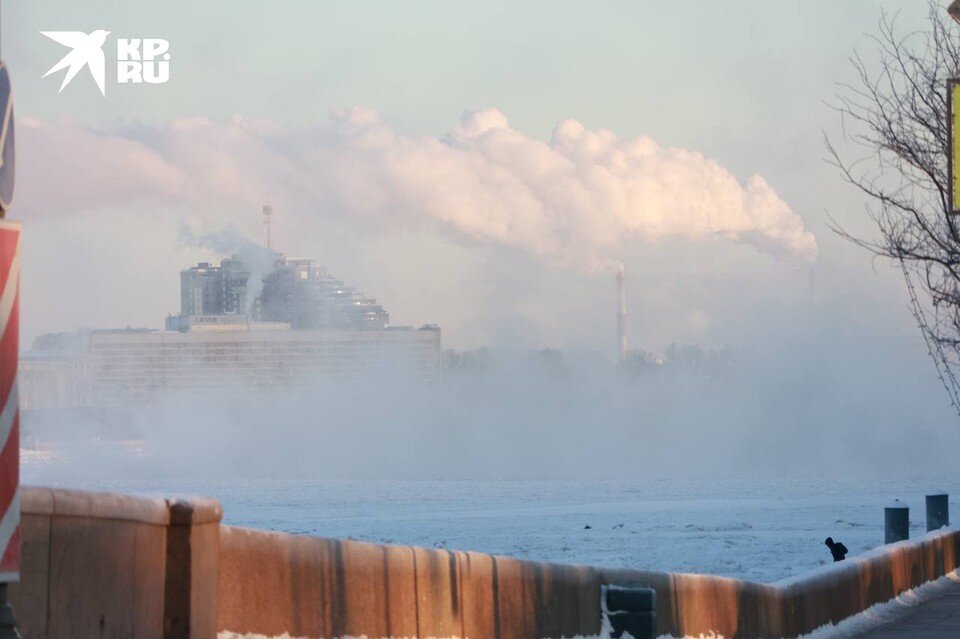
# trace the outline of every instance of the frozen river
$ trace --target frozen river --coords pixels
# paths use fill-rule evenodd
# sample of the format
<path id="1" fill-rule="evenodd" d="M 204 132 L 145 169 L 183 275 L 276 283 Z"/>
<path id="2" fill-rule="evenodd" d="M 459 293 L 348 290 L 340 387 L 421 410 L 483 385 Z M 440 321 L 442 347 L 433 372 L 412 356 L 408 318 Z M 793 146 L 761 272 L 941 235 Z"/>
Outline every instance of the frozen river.
<path id="1" fill-rule="evenodd" d="M 46 463 L 24 460 L 24 483 L 120 492 L 203 495 L 217 497 L 225 508 L 225 523 L 296 533 L 438 548 L 473 550 L 527 559 L 680 572 L 700 572 L 760 581 L 774 581 L 813 568 L 830 559 L 822 540 L 829 535 L 843 541 L 854 555 L 883 542 L 883 505 L 898 497 L 911 506 L 912 536 L 924 531 L 924 493 L 934 489 L 960 495 L 960 480 L 839 481 L 835 480 L 757 480 L 527 481 L 329 481 L 284 479 L 108 480 L 70 481 Z M 957 515 L 956 502 L 951 498 L 951 510 Z"/>

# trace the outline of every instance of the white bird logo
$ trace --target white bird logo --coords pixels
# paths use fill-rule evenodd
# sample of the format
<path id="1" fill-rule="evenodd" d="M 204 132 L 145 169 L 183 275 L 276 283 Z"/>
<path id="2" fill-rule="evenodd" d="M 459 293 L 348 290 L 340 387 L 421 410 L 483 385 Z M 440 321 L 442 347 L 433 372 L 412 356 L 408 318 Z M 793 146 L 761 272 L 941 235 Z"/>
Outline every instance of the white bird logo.
<path id="1" fill-rule="evenodd" d="M 89 34 L 77 31 L 40 31 L 41 34 L 59 43 L 73 49 L 44 74 L 43 78 L 62 69 L 69 67 L 60 88 L 59 93 L 63 90 L 84 66 L 88 68 L 101 92 L 105 97 L 105 58 L 102 48 L 110 31 L 96 30 Z"/>

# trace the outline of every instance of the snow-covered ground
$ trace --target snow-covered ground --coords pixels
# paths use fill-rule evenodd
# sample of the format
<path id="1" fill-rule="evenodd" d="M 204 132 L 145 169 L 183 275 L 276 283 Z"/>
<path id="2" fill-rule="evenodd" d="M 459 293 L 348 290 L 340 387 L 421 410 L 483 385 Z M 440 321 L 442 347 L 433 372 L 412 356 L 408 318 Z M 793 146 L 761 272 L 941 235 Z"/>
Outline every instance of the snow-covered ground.
<path id="1" fill-rule="evenodd" d="M 528 559 L 681 572 L 700 572 L 760 581 L 774 581 L 819 566 L 830 559 L 822 540 L 829 535 L 844 542 L 854 555 L 883 542 L 883 506 L 896 496 L 910 505 L 913 535 L 925 530 L 923 494 L 942 489 L 960 496 L 960 479 L 865 481 L 748 479 L 605 481 L 340 481 L 286 479 L 154 480 L 65 480 L 65 473 L 55 471 L 58 460 L 40 456 L 23 459 L 23 481 L 27 483 L 121 492 L 207 495 L 220 499 L 225 509 L 225 523 L 290 532 L 386 543 L 481 551 Z M 951 510 L 957 514 L 957 503 L 951 499 Z"/>

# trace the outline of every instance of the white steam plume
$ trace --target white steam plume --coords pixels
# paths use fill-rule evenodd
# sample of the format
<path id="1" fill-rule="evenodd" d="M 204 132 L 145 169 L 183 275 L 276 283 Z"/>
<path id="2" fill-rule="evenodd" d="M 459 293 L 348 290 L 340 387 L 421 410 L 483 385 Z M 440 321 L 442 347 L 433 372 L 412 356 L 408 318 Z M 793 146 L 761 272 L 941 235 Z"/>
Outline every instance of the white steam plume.
<path id="1" fill-rule="evenodd" d="M 183 225 L 180 232 L 180 241 L 187 245 L 208 248 L 224 256 L 235 256 L 246 268 L 249 274 L 246 284 L 244 304 L 244 313 L 248 318 L 252 316 L 253 308 L 264 287 L 264 279 L 276 270 L 278 255 L 271 250 L 250 240 L 233 224 L 219 231 L 198 236 L 188 227 Z"/>
<path id="2" fill-rule="evenodd" d="M 96 132 L 71 121 L 44 121 L 28 118 L 21 127 L 26 151 L 22 202 L 36 213 L 122 204 L 139 199 L 187 207 L 213 226 L 224 227 L 240 210 L 252 210 L 268 190 L 290 215 L 291 227 L 323 229 L 323 213 L 378 231 L 391 227 L 436 228 L 460 242 L 514 247 L 550 263 L 576 264 L 588 269 L 606 266 L 623 257 L 623 241 L 636 237 L 652 243 L 669 236 L 697 240 L 717 236 L 753 246 L 778 257 L 812 263 L 818 244 L 803 222 L 758 174 L 742 182 L 716 162 L 694 151 L 664 147 L 645 136 L 622 139 L 607 130 L 589 130 L 575 120 L 560 121 L 547 143 L 513 129 L 496 108 L 467 112 L 454 130 L 442 137 L 402 135 L 394 130 L 373 110 L 358 107 L 334 114 L 330 126 L 288 131 L 272 123 L 235 117 L 225 124 L 201 118 L 178 119 L 161 128 Z M 53 178 L 59 189 L 43 188 Z"/>

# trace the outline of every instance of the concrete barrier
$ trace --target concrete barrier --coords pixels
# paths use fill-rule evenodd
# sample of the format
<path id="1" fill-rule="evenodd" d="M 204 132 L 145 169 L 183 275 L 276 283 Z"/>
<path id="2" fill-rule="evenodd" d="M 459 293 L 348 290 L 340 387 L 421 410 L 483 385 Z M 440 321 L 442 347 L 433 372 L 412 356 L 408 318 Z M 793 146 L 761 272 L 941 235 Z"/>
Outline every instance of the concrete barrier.
<path id="1" fill-rule="evenodd" d="M 222 507 L 213 499 L 192 498 L 167 500 L 169 511 L 169 524 L 167 531 L 164 582 L 164 637 L 202 638 L 215 636 L 218 629 L 216 606 L 220 582 L 219 559 L 220 522 L 222 518 Z"/>
<path id="2" fill-rule="evenodd" d="M 532 562 L 475 553 L 362 543 L 222 526 L 220 504 L 206 499 L 160 499 L 24 487 L 22 495 L 23 582 L 11 587 L 11 599 L 25 638 L 149 637 L 213 639 L 218 630 L 313 637 L 459 637 L 479 639 L 528 639 L 599 635 L 601 628 L 601 584 L 646 584 L 656 590 L 658 633 L 676 636 L 719 634 L 731 639 L 794 637 L 837 622 L 956 569 L 960 560 L 960 530 L 941 529 L 914 540 L 900 542 L 770 585 L 712 576 L 595 568 Z"/>
<path id="3" fill-rule="evenodd" d="M 21 525 L 22 555 L 21 582 L 10 587 L 10 597 L 23 637 L 36 638 L 128 637 L 132 638 L 213 637 L 216 631 L 216 616 L 210 617 L 210 599 L 215 599 L 219 581 L 215 563 L 219 557 L 216 543 L 221 512 L 218 502 L 206 499 L 174 500 L 28 487 L 21 488 Z M 185 536 L 177 533 L 178 528 L 187 528 L 194 532 Z M 182 564 L 182 557 L 192 554 L 194 561 Z M 192 614 L 193 609 L 208 611 L 206 616 Z"/>
<path id="4" fill-rule="evenodd" d="M 324 637 L 352 636 L 387 637 L 496 637 L 505 639 L 599 634 L 600 625 L 599 580 L 594 569 L 537 563 L 480 554 L 372 544 L 301 536 L 222 526 L 220 540 L 220 570 L 219 627 L 224 630 L 259 633 L 270 636 L 287 632 L 295 636 Z"/>
<path id="5" fill-rule="evenodd" d="M 914 540 L 888 545 L 782 582 L 763 584 L 706 575 L 601 569 L 533 562 L 479 554 L 386 546 L 221 527 L 220 629 L 273 635 L 288 632 L 293 636 L 334 637 L 346 635 L 492 638 L 499 639 L 587 636 L 600 633 L 600 584 L 647 584 L 657 591 L 658 632 L 679 637 L 717 634 L 729 638 L 752 639 L 799 636 L 828 623 L 835 623 L 956 569 L 960 546 L 960 531 L 944 530 Z"/>

